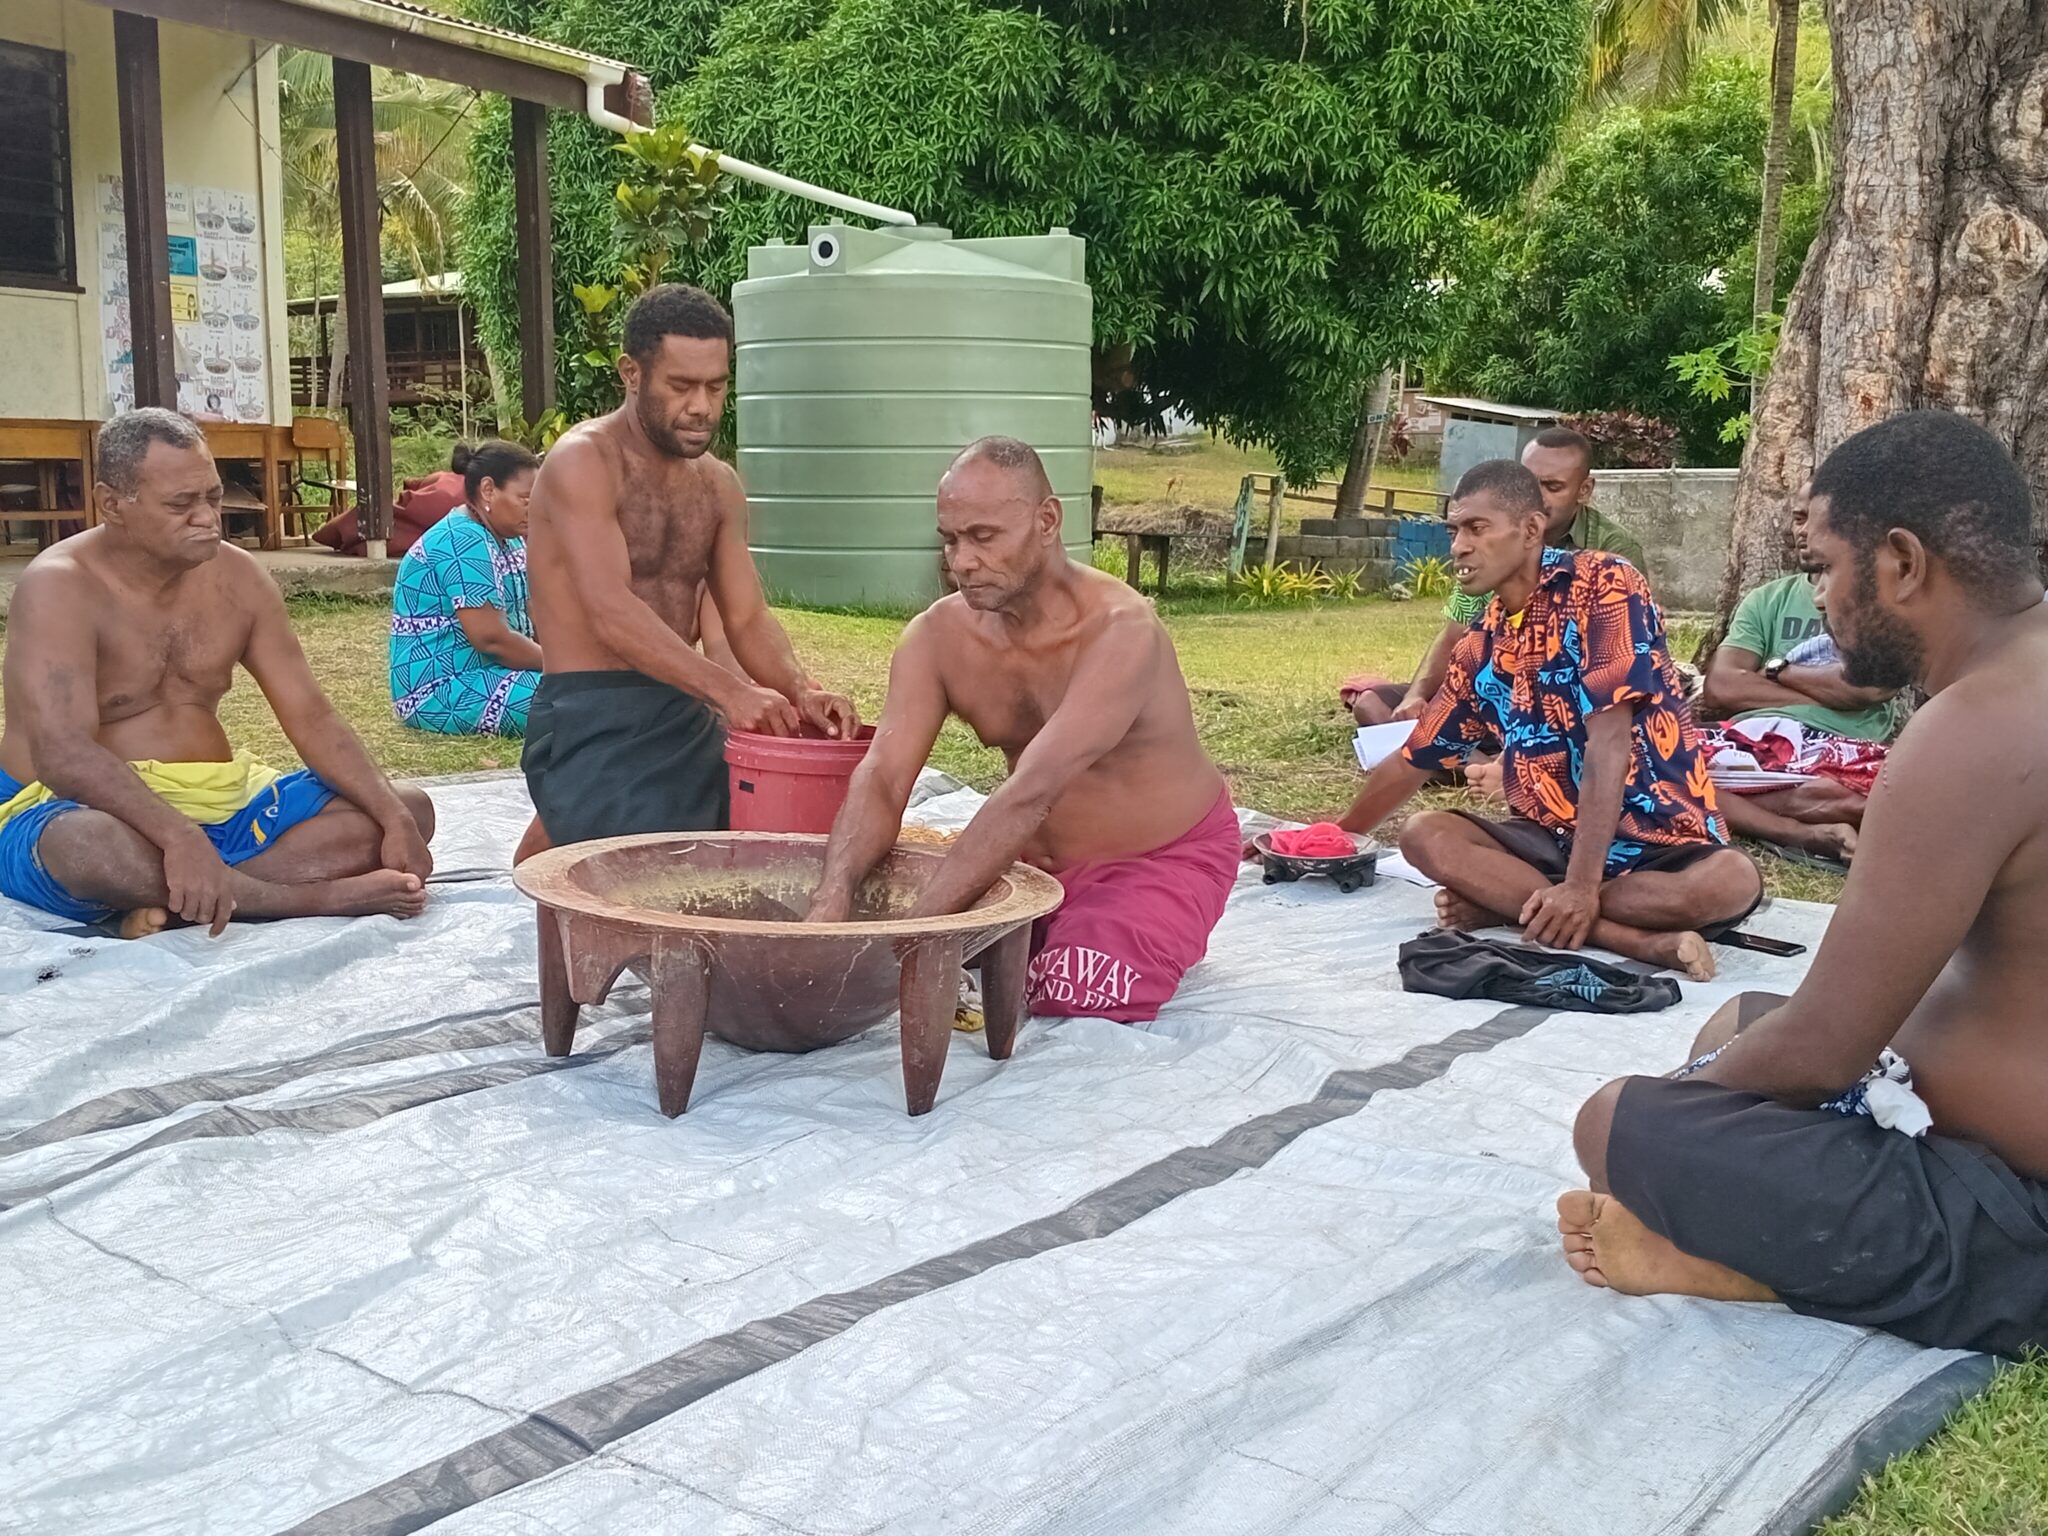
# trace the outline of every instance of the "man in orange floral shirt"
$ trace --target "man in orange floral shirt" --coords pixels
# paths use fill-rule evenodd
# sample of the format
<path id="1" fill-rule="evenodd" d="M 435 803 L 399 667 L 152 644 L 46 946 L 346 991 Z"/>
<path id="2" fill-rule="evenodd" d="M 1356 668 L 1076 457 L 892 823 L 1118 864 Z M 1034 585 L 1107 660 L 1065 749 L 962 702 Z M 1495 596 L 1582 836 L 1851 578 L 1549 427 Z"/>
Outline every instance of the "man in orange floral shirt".
<path id="1" fill-rule="evenodd" d="M 1460 929 L 1519 923 L 1531 941 L 1574 950 L 1590 944 L 1704 980 L 1714 973 L 1707 937 L 1740 923 L 1762 899 L 1762 877 L 1746 855 L 1731 847 L 1658 612 L 1640 572 L 1614 554 L 1545 548 L 1541 489 L 1531 472 L 1510 460 L 1477 464 L 1459 482 L 1449 507 L 1453 566 L 1463 591 L 1496 593 L 1482 619 L 1458 645 L 1444 681 L 1404 749 L 1375 768 L 1341 826 L 1369 832 L 1415 793 L 1430 776 L 1496 739 L 1502 744 L 1503 787 L 1511 815 L 1504 823 L 1463 812 L 1425 811 L 1408 820 L 1399 842 L 1405 857 L 1442 887 L 1437 899 L 1441 924 Z"/>

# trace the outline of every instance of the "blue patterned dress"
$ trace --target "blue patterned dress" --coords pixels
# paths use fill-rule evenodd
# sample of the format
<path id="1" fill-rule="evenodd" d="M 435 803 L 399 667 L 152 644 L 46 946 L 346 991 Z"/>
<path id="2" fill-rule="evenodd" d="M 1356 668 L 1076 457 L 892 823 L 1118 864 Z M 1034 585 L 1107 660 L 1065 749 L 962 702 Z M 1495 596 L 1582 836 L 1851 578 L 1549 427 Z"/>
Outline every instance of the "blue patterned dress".
<path id="1" fill-rule="evenodd" d="M 428 528 L 401 562 L 394 591 L 389 669 L 391 693 L 399 720 L 413 727 L 438 733 L 523 736 L 539 672 L 502 668 L 474 647 L 460 626 L 458 608 L 499 608 L 511 630 L 532 639 L 524 540 L 501 540 L 461 507 Z"/>

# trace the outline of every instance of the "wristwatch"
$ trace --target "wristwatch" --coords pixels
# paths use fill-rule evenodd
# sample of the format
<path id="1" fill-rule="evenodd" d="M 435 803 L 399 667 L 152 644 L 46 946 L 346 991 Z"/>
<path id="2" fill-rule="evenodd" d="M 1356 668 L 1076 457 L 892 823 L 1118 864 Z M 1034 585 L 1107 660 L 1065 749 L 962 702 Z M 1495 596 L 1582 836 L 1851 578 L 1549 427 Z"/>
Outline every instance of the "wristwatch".
<path id="1" fill-rule="evenodd" d="M 1765 662 L 1761 670 L 1761 674 L 1765 680 L 1776 683 L 1789 664 L 1788 660 L 1783 657 L 1774 657 Z"/>

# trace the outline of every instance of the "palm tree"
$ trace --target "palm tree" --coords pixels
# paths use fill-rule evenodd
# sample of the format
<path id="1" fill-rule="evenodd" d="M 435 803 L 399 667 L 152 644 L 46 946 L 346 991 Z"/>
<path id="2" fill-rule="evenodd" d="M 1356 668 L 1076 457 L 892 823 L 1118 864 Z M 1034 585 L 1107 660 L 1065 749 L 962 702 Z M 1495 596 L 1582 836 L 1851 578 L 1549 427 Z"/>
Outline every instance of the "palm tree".
<path id="1" fill-rule="evenodd" d="M 400 254 L 422 280 L 448 270 L 450 246 L 464 198 L 468 117 L 477 93 L 465 87 L 377 68 L 372 73 L 374 136 L 383 251 Z M 320 250 L 334 252 L 339 271 L 340 191 L 331 61 L 320 53 L 286 49 L 280 58 L 280 120 L 287 225 L 312 237 Z M 345 316 L 339 303 L 326 400 L 337 400 L 347 352 Z M 316 293 L 323 286 L 316 271 Z"/>
<path id="2" fill-rule="evenodd" d="M 1796 80 L 1800 0 L 1773 0 L 1775 34 L 1770 81 L 1771 102 L 1769 127 L 1766 142 L 1752 314 L 1755 320 L 1774 312 L 1781 204 L 1788 168 L 1788 155 Z"/>
<path id="3" fill-rule="evenodd" d="M 1749 0 L 1594 0 L 1590 54 L 1586 92 L 1589 101 L 1605 101 L 1625 96 L 1673 97 L 1684 88 L 1701 45 L 1710 33 L 1749 11 Z"/>
<path id="4" fill-rule="evenodd" d="M 1758 8 L 1758 0 L 1595 0 L 1587 90 L 1588 100 L 1607 100 L 1623 95 L 1672 96 L 1684 87 L 1701 44 L 1711 32 L 1747 18 Z M 1787 177 L 1796 80 L 1800 0 L 1762 0 L 1774 30 L 1770 84 L 1770 109 L 1761 194 L 1757 262 L 1752 298 L 1754 318 L 1773 313 L 1782 200 Z"/>

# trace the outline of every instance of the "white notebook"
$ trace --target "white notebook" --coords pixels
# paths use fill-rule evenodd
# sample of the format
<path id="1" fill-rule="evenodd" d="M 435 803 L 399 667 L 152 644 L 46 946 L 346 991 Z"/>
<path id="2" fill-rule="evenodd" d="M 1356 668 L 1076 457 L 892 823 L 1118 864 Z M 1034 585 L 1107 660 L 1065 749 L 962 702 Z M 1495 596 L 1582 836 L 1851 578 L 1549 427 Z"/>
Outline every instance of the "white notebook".
<path id="1" fill-rule="evenodd" d="M 1384 725 L 1358 727 L 1354 739 L 1354 750 L 1361 769 L 1368 772 L 1380 762 L 1400 749 L 1414 732 L 1413 722 L 1393 722 Z"/>

